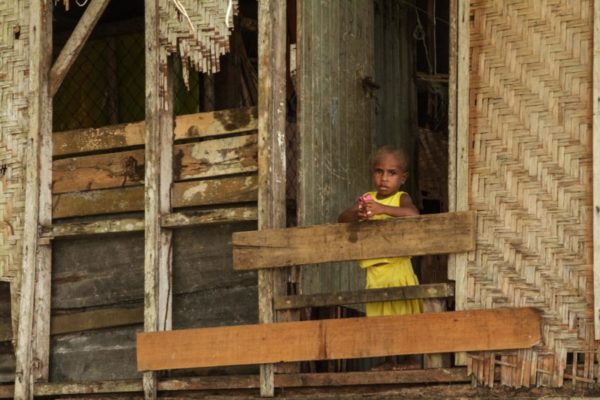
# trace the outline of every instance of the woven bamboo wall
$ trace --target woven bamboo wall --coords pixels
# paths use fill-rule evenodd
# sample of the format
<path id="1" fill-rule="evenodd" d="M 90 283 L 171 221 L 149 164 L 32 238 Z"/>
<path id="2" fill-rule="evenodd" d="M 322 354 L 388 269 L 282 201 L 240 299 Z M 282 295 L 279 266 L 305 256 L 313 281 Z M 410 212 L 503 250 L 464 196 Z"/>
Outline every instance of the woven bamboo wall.
<path id="1" fill-rule="evenodd" d="M 560 386 L 567 379 L 590 384 L 594 379 L 593 303 L 591 214 L 592 142 L 591 120 L 593 0 L 472 0 L 471 5 L 471 46 L 469 179 L 470 183 L 469 206 L 478 212 L 477 251 L 469 256 L 467 271 L 467 295 L 465 308 L 488 308 L 512 306 L 535 306 L 544 310 L 543 344 L 533 350 L 498 354 L 481 354 L 470 358 L 468 366 L 481 383 L 492 385 L 494 366 L 500 366 L 502 383 L 516 387 L 538 385 Z"/>
<path id="2" fill-rule="evenodd" d="M 27 102 L 28 86 L 27 73 L 29 68 L 27 52 L 28 48 L 28 38 L 27 25 L 29 0 L 0 0 L 0 71 L 0 279 L 14 279 L 20 266 L 21 254 L 21 245 L 24 203 L 24 182 L 25 178 L 24 155 L 28 124 Z"/>

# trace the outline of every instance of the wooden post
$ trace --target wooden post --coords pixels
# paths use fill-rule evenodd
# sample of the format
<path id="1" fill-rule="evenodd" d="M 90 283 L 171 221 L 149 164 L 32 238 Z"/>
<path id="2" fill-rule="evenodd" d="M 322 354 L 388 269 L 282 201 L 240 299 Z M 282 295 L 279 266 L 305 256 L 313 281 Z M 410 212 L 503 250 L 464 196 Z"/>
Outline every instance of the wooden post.
<path id="1" fill-rule="evenodd" d="M 450 63 L 449 88 L 449 211 L 468 211 L 468 192 L 469 188 L 468 175 L 469 107 L 469 83 L 470 17 L 469 2 L 450 0 Z M 467 261 L 467 253 L 449 255 L 448 264 L 448 277 L 455 280 L 455 309 L 460 310 L 464 309 L 465 298 L 467 287 L 466 267 Z M 456 365 L 463 365 L 467 362 L 464 354 L 457 354 Z"/>
<path id="2" fill-rule="evenodd" d="M 595 1 L 594 4 L 594 36 L 593 41 L 594 45 L 593 66 L 593 178 L 593 244 L 594 306 L 594 325 L 595 339 L 600 341 L 600 2 Z"/>
<path id="3" fill-rule="evenodd" d="M 173 66 L 167 60 L 166 50 L 160 48 L 159 33 L 159 0 L 145 0 L 146 79 L 145 160 L 145 248 L 144 271 L 144 330 L 150 332 L 170 330 L 172 326 L 172 295 L 171 284 L 172 256 L 171 251 L 172 231 L 161 228 L 161 215 L 170 213 L 170 192 L 172 181 L 173 126 Z M 155 399 L 157 395 L 157 379 L 154 373 L 148 372 L 143 374 L 143 386 L 146 399 Z"/>
<path id="4" fill-rule="evenodd" d="M 258 40 L 259 44 L 259 93 L 258 112 L 259 152 L 259 181 L 258 224 L 260 229 L 285 227 L 286 221 L 285 190 L 286 163 L 285 152 L 286 84 L 286 2 L 277 0 L 264 0 L 259 2 L 258 18 L 259 22 Z M 273 298 L 278 294 L 284 294 L 282 288 L 286 286 L 282 278 L 282 273 L 264 269 L 258 273 L 259 306 L 259 322 L 264 323 L 274 322 Z M 272 364 L 265 364 L 260 367 L 260 396 L 274 396 L 274 369 Z"/>
<path id="5" fill-rule="evenodd" d="M 26 152 L 25 220 L 23 238 L 23 257 L 16 355 L 15 390 L 14 395 L 15 399 L 29 399 L 33 397 L 33 380 L 47 380 L 49 359 L 50 284 L 51 247 L 49 241 L 39 242 L 39 225 L 51 223 L 51 203 L 52 109 L 51 98 L 49 94 L 48 77 L 51 62 L 52 44 L 52 0 L 39 0 L 30 3 L 30 72 L 30 119 L 29 134 Z"/>

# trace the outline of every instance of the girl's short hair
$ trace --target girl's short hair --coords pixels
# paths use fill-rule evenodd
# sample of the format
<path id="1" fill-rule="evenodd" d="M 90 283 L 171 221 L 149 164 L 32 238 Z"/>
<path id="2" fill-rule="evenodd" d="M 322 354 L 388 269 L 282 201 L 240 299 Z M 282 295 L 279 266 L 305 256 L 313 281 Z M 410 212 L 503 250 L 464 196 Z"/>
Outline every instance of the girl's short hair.
<path id="1" fill-rule="evenodd" d="M 395 156 L 397 160 L 402 171 L 408 171 L 409 167 L 409 158 L 407 152 L 403 148 L 392 145 L 385 145 L 378 148 L 373 154 L 370 161 L 372 170 L 375 166 L 375 164 L 383 155 L 388 154 Z"/>

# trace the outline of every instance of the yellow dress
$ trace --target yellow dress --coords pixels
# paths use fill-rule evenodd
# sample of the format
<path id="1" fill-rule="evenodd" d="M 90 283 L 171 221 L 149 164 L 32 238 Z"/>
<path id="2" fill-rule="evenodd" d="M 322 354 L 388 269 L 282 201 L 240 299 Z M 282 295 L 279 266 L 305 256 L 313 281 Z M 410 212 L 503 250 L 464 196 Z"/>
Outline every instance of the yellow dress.
<path id="1" fill-rule="evenodd" d="M 410 257 L 397 257 L 395 258 L 383 258 L 363 260 L 359 262 L 359 265 L 366 270 L 366 289 L 419 285 L 418 279 L 413 270 Z M 366 303 L 366 316 L 404 315 L 422 313 L 422 304 L 420 300 L 416 299 L 412 300 L 403 300 Z M 399 192 L 387 198 L 380 200 L 376 198 L 376 192 L 368 192 L 378 204 L 397 207 L 400 205 L 401 196 L 406 192 Z M 387 219 L 393 217 L 386 215 L 376 215 L 371 219 Z M 398 243 L 399 247 L 403 243 Z"/>

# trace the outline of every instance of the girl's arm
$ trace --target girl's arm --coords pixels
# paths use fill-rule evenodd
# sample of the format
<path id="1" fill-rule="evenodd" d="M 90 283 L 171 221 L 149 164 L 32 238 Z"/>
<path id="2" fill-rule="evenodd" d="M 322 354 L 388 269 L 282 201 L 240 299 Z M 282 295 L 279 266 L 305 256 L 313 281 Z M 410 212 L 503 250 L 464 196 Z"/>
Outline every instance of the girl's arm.
<path id="1" fill-rule="evenodd" d="M 413 203 L 411 197 L 405 192 L 401 197 L 401 207 L 387 206 L 374 202 L 370 202 L 366 204 L 366 209 L 372 213 L 369 215 L 375 215 L 384 214 L 388 215 L 392 217 L 398 217 L 415 216 L 420 214 L 419 211 Z"/>

